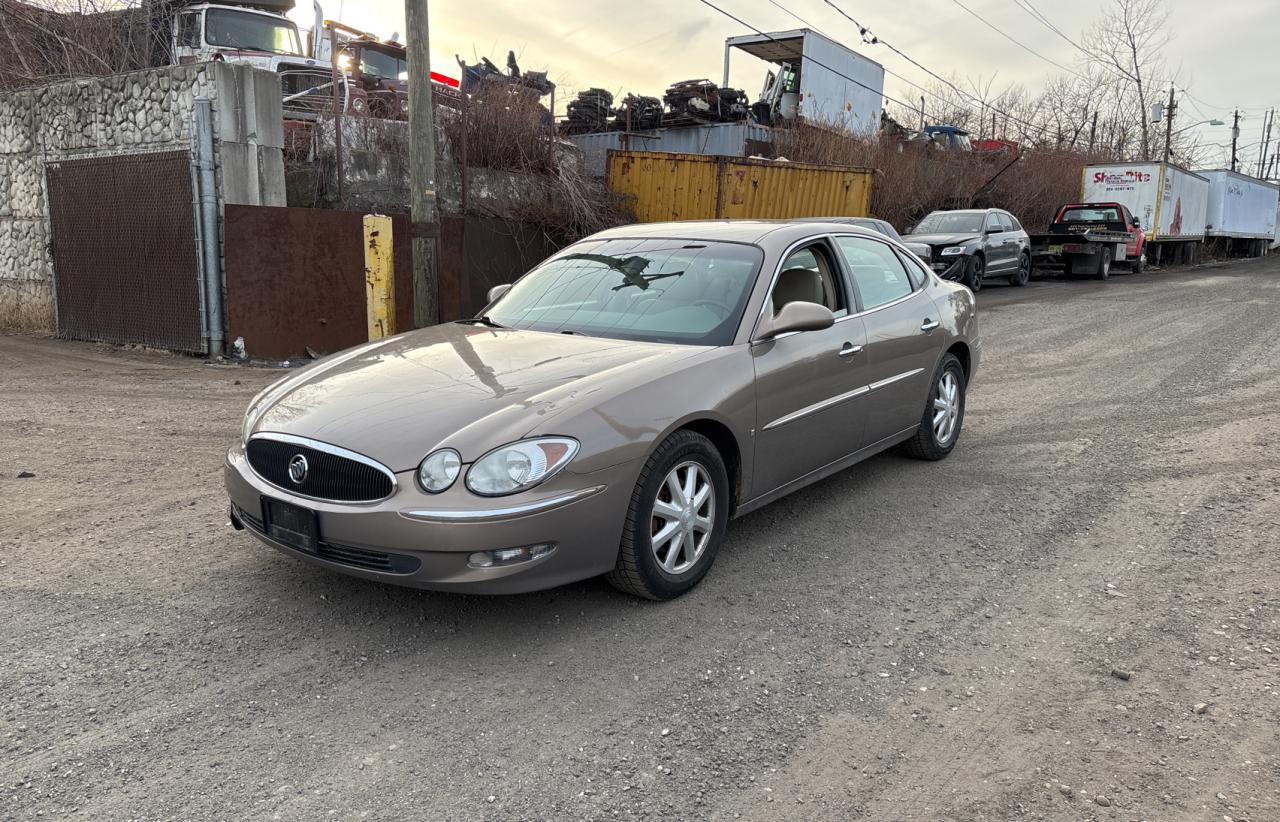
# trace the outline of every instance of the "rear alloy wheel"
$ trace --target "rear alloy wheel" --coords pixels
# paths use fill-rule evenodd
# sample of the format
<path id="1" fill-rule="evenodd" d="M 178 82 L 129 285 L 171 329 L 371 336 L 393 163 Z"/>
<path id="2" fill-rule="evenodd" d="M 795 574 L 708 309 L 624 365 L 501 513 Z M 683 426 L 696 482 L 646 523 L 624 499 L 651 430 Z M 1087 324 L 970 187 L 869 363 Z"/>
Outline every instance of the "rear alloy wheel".
<path id="1" fill-rule="evenodd" d="M 971 291 L 976 292 L 980 290 L 982 285 L 982 281 L 985 271 L 985 262 L 982 256 L 974 254 L 970 259 L 966 269 L 963 282 Z"/>
<path id="2" fill-rule="evenodd" d="M 1095 272 L 1095 278 L 1105 281 L 1109 278 L 1114 253 L 1110 245 L 1102 249 L 1100 253 Z"/>
<path id="3" fill-rule="evenodd" d="M 950 454 L 958 441 L 963 422 L 967 384 L 963 368 L 959 360 L 952 354 L 946 354 L 938 367 L 920 425 L 915 435 L 904 444 L 906 452 L 916 458 L 930 460 L 941 460 Z"/>
<path id="4" fill-rule="evenodd" d="M 1032 271 L 1032 262 L 1030 254 L 1024 252 L 1020 255 L 1019 264 L 1017 271 L 1009 277 L 1009 281 L 1012 286 L 1022 287 L 1027 285 L 1030 279 Z"/>
<path id="5" fill-rule="evenodd" d="M 633 492 L 615 569 L 608 576 L 610 583 L 621 590 L 649 599 L 669 600 L 695 587 L 710 569 L 727 527 L 729 496 L 727 472 L 722 458 L 712 443 L 696 432 L 681 430 L 668 437 L 648 459 Z"/>

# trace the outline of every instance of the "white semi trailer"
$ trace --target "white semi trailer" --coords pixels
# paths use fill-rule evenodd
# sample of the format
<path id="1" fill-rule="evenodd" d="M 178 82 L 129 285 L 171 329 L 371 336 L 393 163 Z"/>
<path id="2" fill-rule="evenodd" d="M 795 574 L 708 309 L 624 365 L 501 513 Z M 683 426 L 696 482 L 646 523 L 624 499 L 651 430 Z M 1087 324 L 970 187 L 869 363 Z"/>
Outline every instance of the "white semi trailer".
<path id="1" fill-rule="evenodd" d="M 725 41 L 723 86 L 729 85 L 730 58 L 735 48 L 778 66 L 768 73 L 764 87 L 751 111 L 757 122 L 772 126 L 795 121 L 867 135 L 874 134 L 880 127 L 883 101 L 884 69 L 880 64 L 808 28 L 731 37 Z"/>
<path id="2" fill-rule="evenodd" d="M 1251 256 L 1260 256 L 1277 237 L 1277 210 L 1280 199 L 1280 186 L 1245 174 L 1224 169 L 1216 169 L 1197 172 L 1209 180 L 1206 236 L 1226 245 L 1228 252 L 1242 250 Z"/>

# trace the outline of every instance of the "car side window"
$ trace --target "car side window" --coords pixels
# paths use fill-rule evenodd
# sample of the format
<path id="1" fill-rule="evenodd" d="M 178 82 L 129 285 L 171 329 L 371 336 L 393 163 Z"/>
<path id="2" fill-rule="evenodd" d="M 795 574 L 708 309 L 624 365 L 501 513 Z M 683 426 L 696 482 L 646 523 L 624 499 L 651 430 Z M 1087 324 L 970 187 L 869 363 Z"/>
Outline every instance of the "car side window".
<path id="1" fill-rule="evenodd" d="M 985 228 L 989 231 L 992 229 L 1003 230 L 998 214 L 994 212 L 987 214 L 985 225 Z"/>
<path id="2" fill-rule="evenodd" d="M 1013 231 L 1021 231 L 1022 227 L 1018 220 L 1008 213 L 1003 213 L 1004 220 L 1008 225 L 1008 230 Z"/>
<path id="3" fill-rule="evenodd" d="M 916 289 L 922 288 L 928 281 L 929 274 L 918 257 L 912 254 L 907 254 L 894 249 L 906 269 L 912 283 Z"/>
<path id="4" fill-rule="evenodd" d="M 916 287 L 897 253 L 888 244 L 861 237 L 846 236 L 837 238 L 837 244 L 848 265 L 849 270 L 862 301 L 862 310 L 870 310 L 910 295 Z"/>
<path id="5" fill-rule="evenodd" d="M 783 263 L 771 297 L 775 314 L 787 303 L 800 301 L 811 302 L 826 306 L 837 318 L 849 314 L 847 294 L 836 267 L 832 263 L 825 246 L 819 242 L 792 252 Z"/>

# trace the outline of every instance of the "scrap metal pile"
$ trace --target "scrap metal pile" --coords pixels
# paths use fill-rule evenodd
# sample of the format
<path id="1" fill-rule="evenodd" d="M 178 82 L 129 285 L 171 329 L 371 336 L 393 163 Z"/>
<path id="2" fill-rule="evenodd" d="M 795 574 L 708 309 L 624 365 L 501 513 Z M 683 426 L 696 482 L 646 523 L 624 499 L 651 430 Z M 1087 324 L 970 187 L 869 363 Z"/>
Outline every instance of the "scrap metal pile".
<path id="1" fill-rule="evenodd" d="M 678 126 L 740 121 L 749 118 L 750 110 L 746 94 L 742 90 L 719 87 L 707 79 L 682 81 L 669 87 L 662 99 L 629 94 L 620 100 L 617 108 L 613 107 L 614 97 L 608 90 L 594 87 L 582 92 L 567 106 L 567 120 L 564 124 L 565 133 L 578 134 L 609 131 L 643 130 L 669 126 Z"/>

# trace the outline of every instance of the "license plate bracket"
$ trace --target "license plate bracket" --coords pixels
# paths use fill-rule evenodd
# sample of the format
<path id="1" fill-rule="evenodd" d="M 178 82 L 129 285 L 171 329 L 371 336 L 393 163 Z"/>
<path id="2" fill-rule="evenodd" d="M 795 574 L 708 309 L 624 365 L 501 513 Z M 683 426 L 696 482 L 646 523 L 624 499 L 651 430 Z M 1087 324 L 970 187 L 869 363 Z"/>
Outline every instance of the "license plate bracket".
<path id="1" fill-rule="evenodd" d="M 293 549 L 312 554 L 317 554 L 319 540 L 318 517 L 315 511 L 263 496 L 262 503 L 264 528 L 269 537 Z"/>

